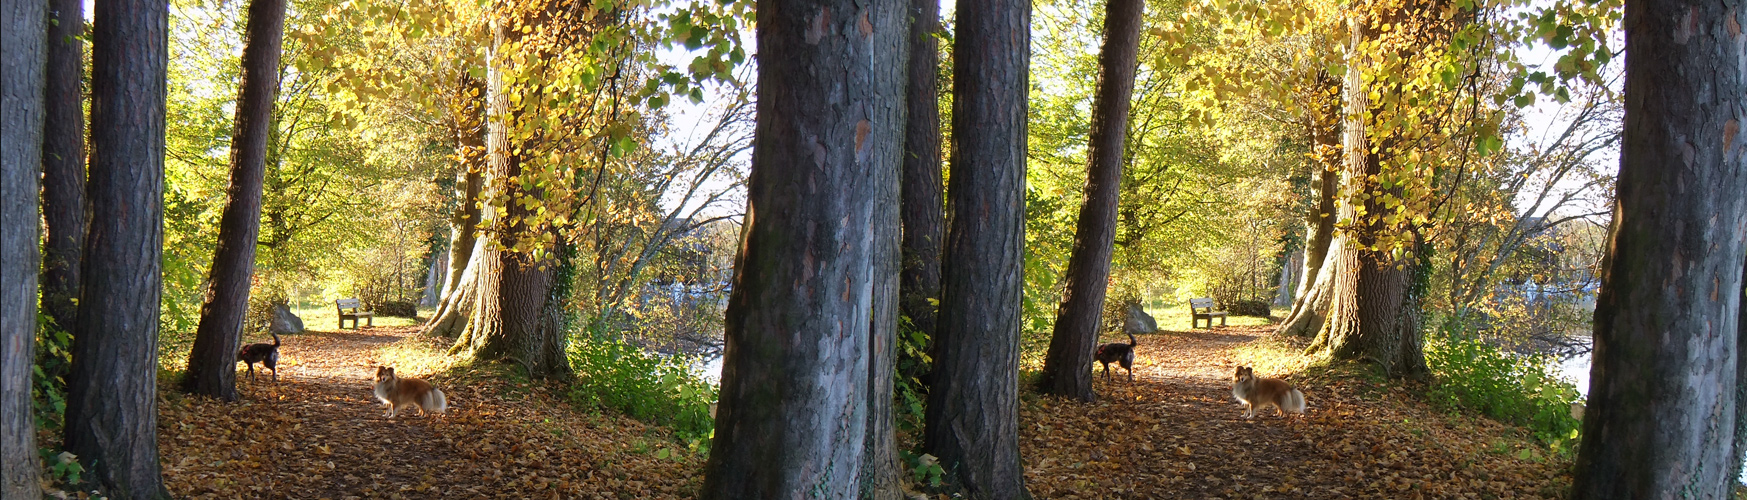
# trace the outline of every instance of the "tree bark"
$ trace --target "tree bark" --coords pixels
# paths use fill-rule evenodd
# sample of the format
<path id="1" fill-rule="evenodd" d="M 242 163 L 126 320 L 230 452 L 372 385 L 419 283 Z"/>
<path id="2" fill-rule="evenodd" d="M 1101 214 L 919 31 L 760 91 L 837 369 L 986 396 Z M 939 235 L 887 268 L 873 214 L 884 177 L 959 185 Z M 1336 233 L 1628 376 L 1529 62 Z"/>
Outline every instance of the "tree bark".
<path id="1" fill-rule="evenodd" d="M 1325 72 L 1318 72 L 1317 79 L 1319 91 L 1311 96 L 1317 101 L 1306 117 L 1308 135 L 1311 140 L 1314 163 L 1318 171 L 1316 185 L 1317 202 L 1306 214 L 1307 235 L 1297 293 L 1293 299 L 1291 311 L 1276 331 L 1278 335 L 1306 337 L 1313 336 L 1326 320 L 1331 296 L 1328 291 L 1334 280 L 1324 273 L 1330 249 L 1336 239 L 1335 226 L 1340 181 L 1343 132 L 1342 94 L 1343 81 Z"/>
<path id="2" fill-rule="evenodd" d="M 1116 227 L 1116 216 L 1130 106 L 1135 76 L 1140 27 L 1143 20 L 1144 0 L 1108 0 L 1104 17 L 1105 41 L 1100 57 L 1101 75 L 1093 106 L 1092 129 L 1088 146 L 1089 171 L 1074 244 L 1066 272 L 1066 287 L 1058 312 L 1040 384 L 1043 392 L 1089 402 L 1096 400 L 1092 387 L 1092 359 L 1098 338 L 1106 295 Z"/>
<path id="3" fill-rule="evenodd" d="M 954 53 L 953 155 L 948 192 L 950 214 L 944 250 L 940 314 L 934 346 L 935 365 L 925 421 L 924 447 L 939 459 L 951 482 L 971 498 L 1015 499 L 1028 497 L 1019 456 L 1017 379 L 1024 240 L 1024 185 L 1026 162 L 1030 2 L 1022 0 L 993 0 L 959 5 Z"/>
<path id="4" fill-rule="evenodd" d="M 940 283 L 940 261 L 945 217 L 942 185 L 941 142 L 938 87 L 939 63 L 938 56 L 939 0 L 910 0 L 910 15 L 913 19 L 908 40 L 909 59 L 908 64 L 907 114 L 902 172 L 902 270 L 900 285 L 900 309 L 916 331 L 931 339 L 935 332 Z M 922 378 L 925 363 L 916 360 L 904 365 L 911 367 L 910 373 L 900 374 L 907 378 Z M 927 345 L 920 346 L 926 353 Z"/>
<path id="5" fill-rule="evenodd" d="M 1737 61 L 1744 14 L 1739 1 L 1686 4 L 1630 0 L 1623 11 L 1627 53 L 1624 88 L 1626 103 L 1615 215 L 1596 309 L 1591 387 L 1573 483 L 1573 498 L 1731 498 L 1738 461 L 1733 452 L 1737 391 L 1722 389 L 1736 386 L 1743 264 L 1747 259 L 1747 197 L 1747 167 L 1742 164 L 1739 127 L 1747 86 Z"/>
<path id="6" fill-rule="evenodd" d="M 700 498 L 857 497 L 897 498 L 888 442 L 891 438 L 889 413 L 891 367 L 887 344 L 895 317 L 893 256 L 899 231 L 894 210 L 903 147 L 906 1 L 759 0 L 757 42 L 760 51 L 758 117 L 748 189 L 748 210 L 725 322 L 725 358 L 715 435 Z"/>
<path id="7" fill-rule="evenodd" d="M 1353 194 L 1339 197 L 1336 219 L 1354 220 L 1354 225 L 1332 240 L 1322 271 L 1330 273 L 1328 318 L 1307 351 L 1313 354 L 1326 354 L 1337 360 L 1359 360 L 1375 363 L 1387 376 L 1418 378 L 1428 373 L 1420 340 L 1420 293 L 1413 285 L 1418 263 L 1396 260 L 1388 249 L 1378 248 L 1379 237 L 1387 231 L 1402 230 L 1386 224 L 1384 216 L 1395 209 L 1385 206 L 1379 196 L 1365 196 L 1363 213 L 1353 203 Z M 1389 6 L 1395 11 L 1377 14 L 1359 14 L 1349 17 L 1349 66 L 1343 85 L 1342 162 L 1350 193 L 1379 193 L 1385 190 L 1377 180 L 1383 162 L 1376 150 L 1392 147 L 1393 137 L 1375 139 L 1370 136 L 1368 120 L 1377 112 L 1370 107 L 1369 93 L 1376 90 L 1366 87 L 1359 48 L 1384 20 L 1426 15 L 1435 8 L 1424 5 Z M 1423 245 L 1417 245 L 1414 253 L 1426 251 Z M 1373 140 L 1386 143 L 1373 149 Z M 1400 92 L 1399 87 L 1383 91 Z"/>
<path id="8" fill-rule="evenodd" d="M 890 181 L 881 181 L 874 195 L 873 227 L 877 230 L 873 244 L 872 280 L 867 373 L 867 424 L 860 480 L 863 485 L 862 498 L 881 499 L 904 498 L 896 438 L 896 417 L 894 405 L 899 328 L 901 245 L 900 171 L 881 174 L 890 177 Z M 894 138 L 889 164 L 899 168 L 903 151 Z M 893 137 L 910 129 L 904 125 L 891 125 L 887 129 Z M 907 116 L 899 115 L 900 123 L 908 124 Z"/>
<path id="9" fill-rule="evenodd" d="M 0 4 L 0 498 L 40 498 L 39 472 L 31 394 L 36 328 L 38 240 L 38 167 L 43 165 L 45 40 L 46 2 L 8 2 Z"/>
<path id="10" fill-rule="evenodd" d="M 248 305 L 259 229 L 266 156 L 279 84 L 278 75 L 286 5 L 285 0 L 250 0 L 242 60 L 242 72 L 231 152 L 231 184 L 228 191 L 229 201 L 221 217 L 217 246 L 210 272 L 195 341 L 190 352 L 183 387 L 186 392 L 232 401 L 239 399 L 235 386 L 237 354 Z"/>
<path id="11" fill-rule="evenodd" d="M 162 483 L 156 438 L 157 340 L 161 291 L 162 213 L 168 6 L 160 0 L 102 0 L 96 4 L 94 24 L 92 138 L 89 192 L 93 216 L 84 254 L 83 276 L 68 385 L 64 446 L 78 456 L 93 480 L 113 498 L 160 498 L 169 496 Z"/>
<path id="12" fill-rule="evenodd" d="M 84 115 L 82 88 L 83 66 L 83 41 L 79 38 L 84 32 L 83 6 L 81 0 L 51 0 L 50 5 L 47 49 L 45 117 L 42 140 L 42 208 L 47 231 L 43 244 L 43 267 L 41 273 L 42 308 L 58 328 L 68 331 L 75 325 L 80 277 L 79 273 L 88 216 L 85 188 L 86 181 Z"/>
<path id="13" fill-rule="evenodd" d="M 451 129 L 459 161 L 457 165 L 456 207 L 450 218 L 451 232 L 447 269 L 438 305 L 422 330 L 420 335 L 456 336 L 455 326 L 472 313 L 473 287 L 470 283 L 475 277 L 468 268 L 475 250 L 482 213 L 480 202 L 484 184 L 486 128 L 484 122 L 485 109 L 478 101 L 486 95 L 484 82 L 464 75 L 460 92 L 450 101 Z"/>

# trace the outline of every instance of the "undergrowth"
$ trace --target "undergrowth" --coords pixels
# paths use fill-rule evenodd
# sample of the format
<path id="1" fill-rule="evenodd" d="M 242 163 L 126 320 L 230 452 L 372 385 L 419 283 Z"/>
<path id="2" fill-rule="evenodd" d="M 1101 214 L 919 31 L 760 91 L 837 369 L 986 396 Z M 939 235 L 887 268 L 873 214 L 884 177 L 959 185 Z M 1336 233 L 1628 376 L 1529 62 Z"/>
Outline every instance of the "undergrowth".
<path id="1" fill-rule="evenodd" d="M 718 387 L 702 379 L 690 370 L 686 357 L 653 355 L 638 347 L 604 334 L 586 332 L 574 338 L 569 348 L 569 357 L 577 376 L 570 390 L 570 398 L 575 404 L 612 409 L 642 421 L 671 428 L 693 454 L 707 455 L 714 424 L 710 409 L 717 397 Z"/>
<path id="2" fill-rule="evenodd" d="M 1545 356 L 1528 356 L 1507 352 L 1481 340 L 1453 334 L 1434 335 L 1428 338 L 1425 346 L 1427 362 L 1434 376 L 1434 382 L 1426 393 L 1427 398 L 1436 405 L 1451 409 L 1464 409 L 1482 414 L 1499 421 L 1525 427 L 1556 453 L 1567 454 L 1574 452 L 1581 422 L 1572 415 L 1572 406 L 1581 399 L 1574 385 L 1558 377 L 1552 358 Z"/>

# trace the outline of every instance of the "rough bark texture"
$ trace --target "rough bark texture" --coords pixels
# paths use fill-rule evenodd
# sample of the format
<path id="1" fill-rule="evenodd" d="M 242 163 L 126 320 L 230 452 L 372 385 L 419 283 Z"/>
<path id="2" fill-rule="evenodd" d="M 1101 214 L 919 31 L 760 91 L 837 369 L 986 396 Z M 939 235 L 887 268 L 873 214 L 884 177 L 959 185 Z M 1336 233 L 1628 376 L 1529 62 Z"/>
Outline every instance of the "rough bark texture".
<path id="1" fill-rule="evenodd" d="M 910 0 L 910 15 L 913 19 L 908 42 L 909 59 L 908 64 L 907 113 L 902 173 L 902 270 L 900 286 L 901 312 L 916 330 L 932 338 L 936 328 L 937 305 L 930 301 L 939 299 L 941 250 L 944 233 L 944 209 L 941 161 L 941 138 L 937 84 L 939 72 L 937 33 L 939 29 L 939 0 Z M 916 373 L 904 373 L 905 377 L 920 377 L 922 363 L 911 363 Z"/>
<path id="2" fill-rule="evenodd" d="M 164 2 L 149 0 L 105 0 L 96 4 L 93 27 L 92 138 L 89 191 L 93 216 L 86 244 L 79 314 L 76 324 L 65 416 L 64 446 L 79 457 L 89 474 L 113 498 L 152 498 L 169 496 L 162 483 L 156 438 L 157 342 L 161 291 L 162 209 L 168 9 Z"/>
<path id="3" fill-rule="evenodd" d="M 1698 3 L 1651 2 L 1628 0 L 1623 17 L 1626 35 L 1625 112 L 1616 210 L 1596 308 L 1591 386 L 1573 484 L 1573 498 L 1730 498 L 1734 482 L 1733 421 L 1738 411 L 1734 388 L 1744 258 L 1747 254 L 1747 166 L 1742 165 L 1740 127 L 1747 90 L 1739 60 L 1747 14 L 1738 1 Z"/>
<path id="4" fill-rule="evenodd" d="M 78 37 L 84 33 L 83 5 L 81 0 L 52 0 L 49 5 L 51 22 L 48 26 L 45 110 L 42 141 L 42 208 L 47 231 L 44 239 L 41 277 L 42 309 L 63 330 L 72 328 L 76 320 L 79 275 L 88 215 L 85 187 L 86 181 L 84 115 L 82 88 L 83 66 L 83 41 Z"/>
<path id="5" fill-rule="evenodd" d="M 1101 324 L 1114 245 L 1118 199 L 1131 98 L 1134 84 L 1140 27 L 1143 19 L 1144 0 L 1108 0 L 1104 18 L 1105 40 L 1100 57 L 1101 75 L 1093 106 L 1092 127 L 1088 145 L 1088 179 L 1076 229 L 1076 235 L 1065 278 L 1067 283 L 1046 357 L 1041 385 L 1043 392 L 1090 402 L 1095 400 L 1092 384 L 1092 363 Z"/>
<path id="6" fill-rule="evenodd" d="M 882 499 L 904 498 L 897 446 L 894 395 L 896 376 L 901 255 L 900 250 L 900 171 L 889 172 L 890 181 L 882 181 L 874 195 L 873 226 L 876 230 L 873 246 L 873 268 L 867 365 L 867 423 L 861 474 L 861 498 Z M 897 169 L 903 151 L 894 140 L 891 166 Z M 896 125 L 888 129 L 893 137 L 902 132 Z"/>
<path id="7" fill-rule="evenodd" d="M 759 95 L 745 229 L 725 321 L 725 358 L 715 434 L 700 498 L 897 498 L 889 483 L 892 472 L 869 470 L 890 465 L 867 463 L 888 454 L 870 452 L 886 445 L 869 442 L 871 426 L 889 426 L 889 416 L 874 416 L 874 400 L 891 398 L 889 382 L 871 380 L 890 356 L 874 352 L 885 340 L 895 308 L 891 295 L 896 265 L 890 261 L 899 235 L 893 210 L 901 160 L 904 113 L 904 42 L 909 23 L 904 0 L 848 1 L 762 0 L 758 1 Z"/>
<path id="8" fill-rule="evenodd" d="M 1018 342 L 1022 293 L 1024 190 L 1026 158 L 1030 2 L 1021 0 L 997 0 L 959 5 L 954 50 L 954 146 L 948 190 L 949 222 L 943 257 L 941 305 L 934 347 L 935 367 L 928 400 L 924 447 L 939 459 L 950 481 L 971 498 L 1002 499 L 1028 498 L 1019 457 L 1017 411 Z"/>
<path id="9" fill-rule="evenodd" d="M 232 401 L 238 399 L 235 383 L 237 355 L 243 323 L 247 313 L 259 228 L 266 157 L 272 124 L 272 114 L 279 87 L 278 75 L 286 5 L 285 0 L 251 0 L 248 10 L 244 49 L 241 60 L 242 72 L 231 151 L 231 183 L 227 192 L 229 200 L 221 217 L 217 244 L 194 343 L 190 352 L 183 387 L 186 392 Z"/>
<path id="10" fill-rule="evenodd" d="M 42 162 L 44 114 L 44 31 L 46 2 L 8 1 L 0 4 L 0 499 L 41 498 L 31 397 L 31 385 L 36 327 L 38 240 L 38 169 Z"/>

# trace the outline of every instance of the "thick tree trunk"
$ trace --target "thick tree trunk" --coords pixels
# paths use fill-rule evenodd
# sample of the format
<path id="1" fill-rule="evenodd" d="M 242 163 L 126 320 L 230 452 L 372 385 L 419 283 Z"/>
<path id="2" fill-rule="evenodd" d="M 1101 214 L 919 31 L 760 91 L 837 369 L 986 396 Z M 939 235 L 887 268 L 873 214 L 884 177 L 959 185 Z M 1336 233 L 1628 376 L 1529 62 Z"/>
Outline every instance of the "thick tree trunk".
<path id="1" fill-rule="evenodd" d="M 65 417 L 64 447 L 78 456 L 90 475 L 113 498 L 152 498 L 169 496 L 162 483 L 156 438 L 157 340 L 161 291 L 162 215 L 168 8 L 161 0 L 104 0 L 97 3 L 93 25 L 92 138 L 89 191 L 93 215 L 83 260 L 80 312 L 76 323 Z"/>
<path id="2" fill-rule="evenodd" d="M 1739 125 L 1747 84 L 1738 61 L 1742 24 L 1747 24 L 1747 13 L 1737 1 L 1684 4 L 1630 0 L 1623 13 L 1627 53 L 1624 90 L 1627 97 L 1614 222 L 1596 308 L 1591 388 L 1573 483 L 1573 498 L 1731 498 L 1738 460 L 1733 453 L 1736 390 L 1737 359 L 1747 227 L 1747 167 L 1742 164 Z"/>
<path id="3" fill-rule="evenodd" d="M 874 192 L 872 223 L 878 230 L 873 241 L 872 276 L 867 375 L 867 423 L 860 481 L 862 485 L 861 498 L 882 499 L 904 498 L 897 447 L 894 396 L 897 356 L 901 256 L 900 172 L 889 172 L 890 180 L 880 182 L 878 190 Z M 898 166 L 904 153 L 895 139 L 889 164 Z M 899 125 L 889 127 L 891 136 L 901 133 Z M 899 120 L 907 123 L 907 117 L 900 116 Z"/>
<path id="4" fill-rule="evenodd" d="M 1352 203 L 1353 195 L 1340 196 L 1337 219 L 1357 220 L 1354 227 L 1332 241 L 1322 272 L 1332 273 L 1330 288 L 1322 292 L 1329 295 L 1328 318 L 1307 351 L 1314 354 L 1327 354 L 1337 360 L 1362 360 L 1377 364 L 1387 375 L 1417 378 L 1427 373 L 1419 335 L 1419 293 L 1412 286 L 1416 263 L 1397 261 L 1388 249 L 1375 249 L 1380 234 L 1395 229 L 1385 223 L 1383 216 L 1394 209 L 1384 206 L 1379 196 L 1366 196 L 1363 214 Z M 1376 193 L 1383 190 L 1376 179 L 1382 168 L 1381 159 L 1373 149 L 1366 121 L 1372 113 L 1368 93 L 1360 66 L 1364 63 L 1357 54 L 1349 56 L 1349 67 L 1343 84 L 1342 164 L 1349 189 L 1356 193 Z M 1351 51 L 1357 51 L 1373 29 L 1365 18 L 1353 17 L 1348 20 Z M 1425 15 L 1420 12 L 1407 10 L 1427 7 L 1410 5 L 1397 7 L 1404 10 L 1395 15 Z"/>
<path id="5" fill-rule="evenodd" d="M 938 58 L 939 0 L 911 0 L 909 14 L 914 20 L 910 29 L 908 44 L 907 114 L 902 172 L 902 271 L 900 285 L 900 312 L 909 319 L 914 329 L 931 339 L 935 333 L 940 283 L 940 261 L 945 218 L 942 186 L 941 147 L 938 89 L 939 62 Z M 919 359 L 903 364 L 911 369 L 902 375 L 908 379 L 923 377 L 926 364 Z"/>
<path id="6" fill-rule="evenodd" d="M 904 121 L 904 43 L 909 23 L 904 0 L 847 1 L 759 0 L 757 38 L 760 51 L 758 111 L 745 227 L 725 322 L 725 358 L 715 435 L 700 498 L 852 498 L 857 497 L 896 498 L 889 445 L 869 440 L 890 440 L 890 417 L 872 413 L 889 410 L 891 367 L 887 346 L 895 318 L 895 248 L 899 233 L 895 211 Z"/>
<path id="7" fill-rule="evenodd" d="M 44 54 L 46 14 L 46 2 L 10 1 L 0 4 L 0 498 L 13 499 L 40 498 L 39 470 L 31 396 L 37 314 L 38 212 L 38 168 L 44 165 Z"/>
<path id="8" fill-rule="evenodd" d="M 51 0 L 50 5 L 47 50 L 45 113 L 42 142 L 42 208 L 47 230 L 44 240 L 41 278 L 42 308 L 60 330 L 69 330 L 75 325 L 80 278 L 79 273 L 88 216 L 88 209 L 85 191 L 86 180 L 84 114 L 82 89 L 84 20 L 82 0 Z"/>
<path id="9" fill-rule="evenodd" d="M 1116 216 L 1131 98 L 1134 83 L 1140 27 L 1143 20 L 1144 0 L 1107 0 L 1105 16 L 1105 42 L 1100 56 L 1101 76 L 1093 107 L 1092 126 L 1088 150 L 1089 169 L 1084 201 L 1079 214 L 1075 242 L 1066 271 L 1067 286 L 1057 315 L 1040 385 L 1043 392 L 1090 402 L 1095 400 L 1092 384 L 1092 359 L 1098 338 L 1106 295 L 1116 227 Z"/>
<path id="10" fill-rule="evenodd" d="M 934 347 L 935 367 L 928 400 L 924 447 L 939 459 L 951 481 L 971 498 L 1006 499 L 1028 498 L 1018 447 L 1018 347 L 1022 293 L 1024 198 L 1027 126 L 1030 3 L 1022 0 L 997 0 L 959 5 L 954 53 L 954 146 L 948 191 L 950 213 L 943 257 L 941 304 Z"/>
<path id="11" fill-rule="evenodd" d="M 284 0 L 250 0 L 242 61 L 242 73 L 231 152 L 231 184 L 228 191 L 229 201 L 221 217 L 218 239 L 195 340 L 190 352 L 183 387 L 186 392 L 232 401 L 238 399 L 235 383 L 237 354 L 250 293 L 261 209 L 265 166 L 273 109 L 279 87 L 278 74 L 286 4 Z"/>

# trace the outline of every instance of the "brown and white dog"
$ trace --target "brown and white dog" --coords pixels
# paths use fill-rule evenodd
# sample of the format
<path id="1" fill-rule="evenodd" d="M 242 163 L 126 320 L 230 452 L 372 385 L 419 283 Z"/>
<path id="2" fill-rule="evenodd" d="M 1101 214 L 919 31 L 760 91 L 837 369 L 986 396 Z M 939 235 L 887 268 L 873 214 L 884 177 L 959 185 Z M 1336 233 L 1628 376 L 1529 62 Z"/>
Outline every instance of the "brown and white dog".
<path id="1" fill-rule="evenodd" d="M 1271 405 L 1277 408 L 1284 417 L 1287 413 L 1304 414 L 1306 407 L 1306 401 L 1303 393 L 1282 380 L 1256 377 L 1252 367 L 1238 366 L 1233 376 L 1232 395 L 1246 406 L 1245 419 L 1253 418 L 1257 411 Z"/>
<path id="2" fill-rule="evenodd" d="M 446 400 L 443 392 L 424 380 L 413 378 L 400 378 L 395 375 L 394 368 L 383 366 L 376 371 L 374 393 L 377 398 L 389 407 L 384 416 L 391 418 L 397 414 L 398 408 L 408 405 L 415 405 L 419 407 L 421 416 L 426 412 L 441 414 L 446 413 Z"/>

